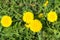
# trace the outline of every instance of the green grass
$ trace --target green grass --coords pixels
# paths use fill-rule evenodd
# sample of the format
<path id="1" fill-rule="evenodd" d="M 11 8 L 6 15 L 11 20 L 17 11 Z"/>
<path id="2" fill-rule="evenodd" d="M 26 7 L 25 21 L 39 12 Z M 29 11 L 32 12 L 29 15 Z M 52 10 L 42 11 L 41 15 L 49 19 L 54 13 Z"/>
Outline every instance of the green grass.
<path id="1" fill-rule="evenodd" d="M 43 5 L 45 1 L 46 0 L 0 0 L 0 21 L 2 17 L 2 16 L 7 15 L 11 16 L 11 17 L 13 20 L 13 22 L 11 26 L 7 28 L 4 28 L 0 23 L 0 40 L 60 40 L 60 0 L 48 0 L 49 2 L 47 7 L 43 7 Z M 26 28 L 24 25 L 25 24 L 22 19 L 23 13 L 25 11 L 32 11 L 34 13 L 35 17 L 35 18 L 39 19 L 37 17 L 40 12 L 41 14 L 41 12 L 45 14 L 45 15 L 51 10 L 53 10 L 57 12 L 58 16 L 58 21 L 54 23 L 51 23 L 46 20 L 46 18 L 40 19 L 38 20 L 41 20 L 43 24 L 43 27 L 41 31 L 37 33 L 32 32 L 31 30 Z"/>

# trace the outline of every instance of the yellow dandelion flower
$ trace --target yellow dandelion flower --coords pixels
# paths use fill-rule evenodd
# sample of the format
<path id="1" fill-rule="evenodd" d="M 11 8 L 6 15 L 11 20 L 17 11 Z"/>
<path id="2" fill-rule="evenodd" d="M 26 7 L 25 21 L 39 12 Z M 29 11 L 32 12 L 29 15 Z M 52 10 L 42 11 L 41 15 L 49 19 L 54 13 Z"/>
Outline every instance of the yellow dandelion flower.
<path id="1" fill-rule="evenodd" d="M 35 18 L 34 17 L 34 16 L 32 12 L 26 12 L 24 13 L 23 14 L 23 21 L 27 23 L 28 23 Z"/>
<path id="2" fill-rule="evenodd" d="M 2 26 L 4 27 L 8 27 L 12 24 L 12 20 L 10 16 L 6 16 L 6 15 L 2 17 L 1 22 Z"/>
<path id="3" fill-rule="evenodd" d="M 44 16 L 43 13 L 41 13 L 37 16 L 40 18 L 42 18 Z"/>
<path id="4" fill-rule="evenodd" d="M 49 22 L 53 22 L 57 21 L 57 16 L 56 12 L 52 11 L 50 11 L 47 15 L 47 19 Z"/>
<path id="5" fill-rule="evenodd" d="M 48 4 L 48 0 L 44 3 L 43 7 L 44 6 L 45 8 Z"/>
<path id="6" fill-rule="evenodd" d="M 42 24 L 39 20 L 35 19 L 36 20 L 31 21 L 30 25 L 29 23 L 30 29 L 31 31 L 35 32 L 39 32 L 42 28 Z"/>
<path id="7" fill-rule="evenodd" d="M 26 24 L 24 25 L 28 28 L 30 28 L 29 24 Z"/>

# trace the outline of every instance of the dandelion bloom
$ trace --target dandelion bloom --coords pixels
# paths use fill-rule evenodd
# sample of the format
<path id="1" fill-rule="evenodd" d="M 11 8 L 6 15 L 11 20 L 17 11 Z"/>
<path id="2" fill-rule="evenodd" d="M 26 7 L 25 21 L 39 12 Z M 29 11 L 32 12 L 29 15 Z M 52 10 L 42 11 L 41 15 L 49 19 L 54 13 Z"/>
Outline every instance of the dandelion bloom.
<path id="1" fill-rule="evenodd" d="M 44 3 L 45 8 L 48 4 L 48 0 Z"/>
<path id="2" fill-rule="evenodd" d="M 37 16 L 40 18 L 42 18 L 44 16 L 43 13 L 41 13 Z"/>
<path id="3" fill-rule="evenodd" d="M 29 24 L 26 24 L 24 25 L 28 28 L 30 28 Z"/>
<path id="4" fill-rule="evenodd" d="M 42 28 L 42 24 L 39 20 L 35 19 L 36 20 L 32 20 L 30 24 L 29 23 L 30 29 L 31 31 L 35 32 L 39 32 Z"/>
<path id="5" fill-rule="evenodd" d="M 34 16 L 32 12 L 26 12 L 24 13 L 23 14 L 23 21 L 27 23 L 28 23 L 35 18 L 34 17 Z"/>
<path id="6" fill-rule="evenodd" d="M 50 11 L 47 15 L 47 19 L 49 22 L 53 22 L 57 21 L 57 13 L 53 11 Z"/>
<path id="7" fill-rule="evenodd" d="M 4 27 L 8 27 L 12 24 L 12 20 L 10 16 L 6 16 L 6 15 L 2 17 L 1 22 L 2 26 Z"/>

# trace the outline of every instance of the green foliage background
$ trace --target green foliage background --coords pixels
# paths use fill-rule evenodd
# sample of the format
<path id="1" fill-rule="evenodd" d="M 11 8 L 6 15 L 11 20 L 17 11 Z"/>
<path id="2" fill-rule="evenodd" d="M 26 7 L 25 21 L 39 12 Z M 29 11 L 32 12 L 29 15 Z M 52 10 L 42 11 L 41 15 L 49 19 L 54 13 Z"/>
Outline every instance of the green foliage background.
<path id="1" fill-rule="evenodd" d="M 11 17 L 13 20 L 13 22 L 11 26 L 7 28 L 4 28 L 0 23 L 0 40 L 60 40 L 60 0 L 48 0 L 49 2 L 47 7 L 44 7 L 43 4 L 47 1 L 45 0 L 0 0 L 0 21 L 2 17 L 2 16 L 7 15 L 11 16 Z M 32 11 L 34 13 L 35 17 L 35 19 L 39 19 L 41 22 L 42 20 L 43 27 L 41 31 L 37 33 L 32 32 L 31 30 L 26 28 L 24 25 L 25 24 L 22 19 L 23 13 L 25 11 Z M 51 23 L 46 20 L 46 15 L 50 10 L 56 11 L 58 15 L 58 21 L 54 23 Z M 44 18 L 40 19 L 38 17 L 37 17 L 39 13 L 43 13 L 45 16 Z"/>

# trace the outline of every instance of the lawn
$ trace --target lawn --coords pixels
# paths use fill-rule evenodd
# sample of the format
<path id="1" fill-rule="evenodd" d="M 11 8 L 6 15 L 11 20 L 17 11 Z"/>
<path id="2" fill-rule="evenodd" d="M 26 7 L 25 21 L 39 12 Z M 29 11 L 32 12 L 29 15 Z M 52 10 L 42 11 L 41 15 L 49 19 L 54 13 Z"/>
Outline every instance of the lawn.
<path id="1" fill-rule="evenodd" d="M 60 0 L 5 0 L 0 0 L 0 40 L 60 40 Z M 42 25 L 42 29 L 40 31 L 36 32 L 34 32 L 25 26 L 26 22 L 23 21 L 23 16 L 24 12 L 32 12 L 34 16 L 34 19 L 39 19 L 37 20 L 41 21 Z M 11 25 L 9 27 L 5 27 L 1 24 L 1 20 L 4 15 L 7 15 L 11 17 L 12 21 Z M 57 16 L 57 21 L 51 22 L 47 20 L 47 16 L 46 15 L 51 11 L 52 11 L 56 12 Z M 42 13 L 44 15 L 40 15 L 40 18 L 38 15 Z M 55 18 L 52 16 L 53 19 L 52 20 Z M 46 1 L 47 1 L 48 1 L 47 4 Z M 46 5 L 44 5 L 45 3 L 46 3 Z M 53 13 L 52 12 L 52 14 L 53 14 Z M 8 23 L 8 22 L 7 21 L 7 23 Z"/>

